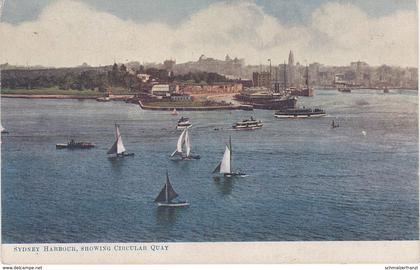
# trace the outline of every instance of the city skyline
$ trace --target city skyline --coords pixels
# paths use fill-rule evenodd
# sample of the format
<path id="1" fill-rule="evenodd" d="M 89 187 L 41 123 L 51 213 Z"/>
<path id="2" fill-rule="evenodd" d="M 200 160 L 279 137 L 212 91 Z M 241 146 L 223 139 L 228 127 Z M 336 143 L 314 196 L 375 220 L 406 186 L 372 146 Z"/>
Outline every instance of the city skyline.
<path id="1" fill-rule="evenodd" d="M 179 17 L 168 15 L 165 8 L 160 15 L 159 8 L 163 2 L 158 2 L 154 5 L 147 1 L 142 1 L 145 9 L 139 9 L 139 5 L 132 4 L 132 11 L 139 10 L 140 15 L 148 8 L 156 18 L 138 15 L 144 19 L 135 20 L 132 14 L 116 9 L 113 0 L 99 7 L 98 1 L 52 0 L 38 1 L 36 8 L 27 1 L 4 2 L 3 11 L 3 19 L 0 25 L 0 35 L 9 41 L 1 44 L 0 63 L 38 65 L 62 67 L 77 66 L 84 62 L 94 65 L 104 65 L 114 62 L 138 61 L 143 62 L 160 62 L 164 59 L 173 58 L 179 63 L 194 61 L 202 54 L 218 59 L 223 59 L 225 55 L 245 55 L 246 64 L 253 65 L 266 64 L 268 57 L 275 63 L 281 64 L 287 58 L 290 48 L 298 55 L 301 64 L 317 62 L 327 65 L 342 66 L 355 61 L 364 61 L 373 66 L 385 65 L 417 67 L 417 10 L 410 5 L 411 1 L 403 1 L 398 4 L 394 1 L 381 2 L 382 9 L 375 8 L 375 3 L 363 4 L 359 1 L 315 1 L 306 7 L 301 1 L 286 6 L 285 1 L 280 1 L 275 5 L 267 1 L 199 1 L 185 7 L 186 1 L 181 1 L 185 8 L 183 12 L 174 11 Z M 290 10 L 294 10 L 302 16 L 306 19 L 290 19 Z"/>

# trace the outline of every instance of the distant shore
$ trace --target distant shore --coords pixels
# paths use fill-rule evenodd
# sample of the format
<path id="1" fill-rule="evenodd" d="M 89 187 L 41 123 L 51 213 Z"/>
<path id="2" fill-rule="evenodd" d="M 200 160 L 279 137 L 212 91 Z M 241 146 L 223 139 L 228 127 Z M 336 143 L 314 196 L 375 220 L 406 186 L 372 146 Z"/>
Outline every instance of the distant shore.
<path id="1" fill-rule="evenodd" d="M 17 98 L 36 99 L 95 99 L 99 97 L 100 96 L 96 96 L 76 95 L 46 95 L 18 94 L 1 94 L 1 97 L 4 98 Z"/>
<path id="2" fill-rule="evenodd" d="M 84 89 L 80 90 L 72 89 L 63 90 L 56 87 L 52 87 L 48 88 L 44 88 L 28 89 L 20 88 L 16 89 L 4 88 L 1 89 L 1 97 L 8 98 L 16 98 L 39 99 L 96 99 L 100 97 L 103 97 L 106 93 L 98 91 L 96 88 L 95 90 L 89 89 Z M 111 89 L 115 95 L 111 95 L 111 100 L 118 100 L 130 98 L 134 95 L 122 89 Z"/>

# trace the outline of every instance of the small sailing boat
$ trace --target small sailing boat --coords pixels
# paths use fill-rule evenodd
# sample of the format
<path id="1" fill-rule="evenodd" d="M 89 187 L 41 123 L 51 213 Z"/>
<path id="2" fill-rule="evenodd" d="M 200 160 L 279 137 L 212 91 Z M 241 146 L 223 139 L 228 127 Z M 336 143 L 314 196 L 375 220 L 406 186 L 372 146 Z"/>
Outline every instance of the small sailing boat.
<path id="1" fill-rule="evenodd" d="M 171 113 L 171 115 L 176 116 L 178 115 L 178 113 L 176 109 L 175 107 Z"/>
<path id="2" fill-rule="evenodd" d="M 1 124 L 0 126 L 1 134 L 7 134 L 8 132 Z"/>
<path id="3" fill-rule="evenodd" d="M 339 127 L 339 123 L 337 123 L 333 120 L 332 119 L 331 128 L 338 128 Z"/>
<path id="4" fill-rule="evenodd" d="M 123 144 L 123 143 L 119 128 L 119 125 L 115 124 L 116 139 L 114 143 L 107 153 L 108 154 L 112 155 L 116 155 L 116 157 L 134 156 L 134 153 L 126 153 L 126 150 Z"/>
<path id="5" fill-rule="evenodd" d="M 201 159 L 199 155 L 193 155 L 191 152 L 191 144 L 189 135 L 188 131 L 188 127 L 184 129 L 179 138 L 177 143 L 177 147 L 175 151 L 171 154 L 170 158 L 178 156 L 183 160 Z"/>
<path id="6" fill-rule="evenodd" d="M 217 166 L 213 172 L 214 173 L 218 173 L 223 174 L 224 178 L 225 177 L 246 176 L 246 174 L 241 172 L 233 172 L 232 167 L 232 159 L 233 153 L 231 141 L 231 137 L 229 137 L 229 145 L 226 145 L 225 151 L 222 159 Z"/>
<path id="7" fill-rule="evenodd" d="M 187 201 L 177 201 L 175 202 L 171 200 L 175 199 L 178 195 L 173 188 L 169 180 L 168 170 L 167 172 L 166 170 L 166 182 L 164 186 L 157 197 L 156 197 L 155 201 L 159 207 L 185 207 L 190 205 Z"/>

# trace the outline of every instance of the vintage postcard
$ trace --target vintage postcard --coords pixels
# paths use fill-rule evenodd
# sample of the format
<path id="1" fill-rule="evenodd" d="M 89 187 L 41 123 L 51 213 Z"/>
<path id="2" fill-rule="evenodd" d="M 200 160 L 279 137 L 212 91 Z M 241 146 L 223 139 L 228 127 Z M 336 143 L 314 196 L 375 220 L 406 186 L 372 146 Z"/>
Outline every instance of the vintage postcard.
<path id="1" fill-rule="evenodd" d="M 359 0 L 157 0 L 2 0 L 0 11 L 1 132 L 1 259 L 4 264 L 92 263 L 96 264 L 205 263 L 414 263 L 419 261 L 418 29 L 418 9 L 416 0 L 363 1 Z"/>

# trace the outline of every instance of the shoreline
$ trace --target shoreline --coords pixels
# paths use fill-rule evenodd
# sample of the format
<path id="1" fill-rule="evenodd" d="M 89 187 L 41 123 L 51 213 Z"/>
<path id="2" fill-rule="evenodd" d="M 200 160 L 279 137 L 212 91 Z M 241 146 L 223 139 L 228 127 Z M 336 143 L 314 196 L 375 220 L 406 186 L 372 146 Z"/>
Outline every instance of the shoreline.
<path id="1" fill-rule="evenodd" d="M 79 95 L 81 96 L 75 95 L 39 95 L 21 94 L 1 94 L 1 98 L 17 98 L 36 99 L 95 99 L 99 97 L 100 96 L 85 96 Z"/>
<path id="2" fill-rule="evenodd" d="M 235 105 L 217 106 L 209 106 L 187 107 L 179 107 L 173 106 L 169 107 L 163 106 L 152 106 L 143 104 L 139 99 L 138 104 L 143 110 L 166 111 L 171 111 L 175 109 L 179 111 L 204 111 L 227 110 L 253 110 L 252 106 L 239 104 Z M 0 94 L 1 98 L 11 98 L 34 99 L 67 99 L 90 100 L 95 100 L 102 96 L 93 96 L 71 95 L 39 95 L 17 94 Z M 116 95 L 112 97 L 110 101 L 124 101 L 128 98 L 132 97 L 132 95 Z"/>
<path id="3" fill-rule="evenodd" d="M 1 98 L 16 98 L 37 99 L 96 99 L 94 100 L 104 96 L 98 95 L 68 95 L 46 94 L 40 94 L 42 95 L 34 94 L 0 94 Z M 127 99 L 129 99 L 133 97 L 133 95 L 114 95 L 110 96 L 110 101 L 123 101 Z"/>

